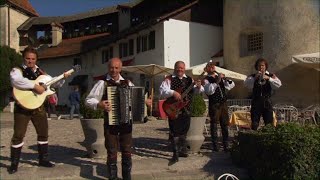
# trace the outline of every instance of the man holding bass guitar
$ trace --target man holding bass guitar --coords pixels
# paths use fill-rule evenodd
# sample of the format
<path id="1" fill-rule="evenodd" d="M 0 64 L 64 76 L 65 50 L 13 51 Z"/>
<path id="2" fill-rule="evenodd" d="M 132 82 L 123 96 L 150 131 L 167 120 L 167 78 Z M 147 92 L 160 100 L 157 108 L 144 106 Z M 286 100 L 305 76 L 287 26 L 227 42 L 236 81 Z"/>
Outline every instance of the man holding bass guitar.
<path id="1" fill-rule="evenodd" d="M 213 146 L 213 151 L 218 151 L 217 141 L 218 137 L 217 130 L 217 124 L 220 123 L 223 139 L 223 147 L 225 152 L 228 151 L 228 136 L 229 138 L 228 129 L 228 125 L 229 123 L 227 102 L 226 90 L 230 90 L 236 85 L 233 81 L 225 78 L 224 74 L 215 71 L 215 63 L 209 62 L 205 68 L 205 70 L 208 74 L 204 81 L 204 86 L 205 92 L 208 97 L 209 101 L 209 105 L 210 127 L 211 135 Z"/>
<path id="2" fill-rule="evenodd" d="M 36 130 L 37 134 L 38 145 L 39 159 L 39 166 L 48 167 L 54 167 L 54 164 L 48 160 L 48 123 L 45 109 L 43 104 L 39 107 L 35 109 L 29 109 L 23 108 L 23 106 L 16 101 L 15 105 L 14 114 L 14 133 L 11 142 L 11 165 L 8 170 L 9 173 L 12 174 L 18 170 L 18 166 L 20 158 L 21 150 L 24 143 L 23 139 L 25 135 L 29 121 L 31 120 Z M 22 90 L 29 91 L 33 91 L 33 93 L 38 95 L 42 94 L 46 92 L 46 87 L 35 83 L 32 81 L 36 79 L 41 75 L 47 74 L 36 65 L 38 56 L 37 52 L 33 47 L 28 47 L 24 49 L 22 54 L 24 61 L 23 65 L 20 67 L 15 67 L 11 70 L 10 75 L 11 83 L 13 87 Z M 65 78 L 71 75 L 68 73 L 64 73 L 64 78 Z M 63 82 L 55 85 L 57 86 L 62 86 Z"/>
<path id="3" fill-rule="evenodd" d="M 163 103 L 163 108 L 167 115 L 169 120 L 169 126 L 172 146 L 173 148 L 173 156 L 169 163 L 171 165 L 179 161 L 179 157 L 187 157 L 186 139 L 186 135 L 189 129 L 190 125 L 190 101 L 192 98 L 193 90 L 194 86 L 193 79 L 185 74 L 185 63 L 182 61 L 176 61 L 174 68 L 174 74 L 167 76 L 160 86 L 160 96 L 168 99 Z"/>

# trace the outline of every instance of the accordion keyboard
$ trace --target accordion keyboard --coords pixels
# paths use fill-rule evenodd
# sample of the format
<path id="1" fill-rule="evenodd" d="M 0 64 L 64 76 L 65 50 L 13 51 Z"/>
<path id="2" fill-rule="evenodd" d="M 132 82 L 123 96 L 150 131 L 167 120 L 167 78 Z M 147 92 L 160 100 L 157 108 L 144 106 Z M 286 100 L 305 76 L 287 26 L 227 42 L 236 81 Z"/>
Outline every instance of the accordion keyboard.
<path id="1" fill-rule="evenodd" d="M 115 87 L 107 87 L 107 98 L 109 102 L 110 102 L 112 106 L 111 107 L 111 111 L 108 112 L 109 125 L 119 125 L 119 120 L 118 122 L 119 116 L 119 115 L 117 111 L 115 110 L 119 109 L 118 97 L 117 88 Z"/>

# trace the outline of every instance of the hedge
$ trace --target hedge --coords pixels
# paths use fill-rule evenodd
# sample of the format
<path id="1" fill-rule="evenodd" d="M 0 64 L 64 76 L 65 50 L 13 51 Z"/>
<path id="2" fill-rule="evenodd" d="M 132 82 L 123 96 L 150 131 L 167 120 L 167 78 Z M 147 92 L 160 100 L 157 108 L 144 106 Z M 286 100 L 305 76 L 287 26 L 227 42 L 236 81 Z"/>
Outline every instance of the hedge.
<path id="1" fill-rule="evenodd" d="M 309 125 L 305 126 L 293 123 L 285 123 L 279 125 L 275 128 L 271 126 L 267 126 L 259 131 L 255 131 L 239 132 L 238 138 L 232 150 L 231 155 L 234 162 L 239 165 L 246 168 L 253 179 L 320 179 L 320 130 L 319 126 L 313 126 Z"/>

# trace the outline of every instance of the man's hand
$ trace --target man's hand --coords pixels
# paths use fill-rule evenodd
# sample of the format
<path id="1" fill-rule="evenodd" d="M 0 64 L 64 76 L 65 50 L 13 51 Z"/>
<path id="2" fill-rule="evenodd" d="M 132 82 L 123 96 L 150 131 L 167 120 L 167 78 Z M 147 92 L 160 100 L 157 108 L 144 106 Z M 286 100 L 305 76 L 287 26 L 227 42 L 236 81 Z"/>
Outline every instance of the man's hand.
<path id="1" fill-rule="evenodd" d="M 255 76 L 255 79 L 258 79 L 262 74 L 262 72 L 260 71 L 258 71 Z"/>
<path id="2" fill-rule="evenodd" d="M 98 104 L 98 107 L 102 109 L 107 112 L 111 111 L 111 103 L 107 100 L 102 100 L 104 101 L 100 101 Z"/>
<path id="3" fill-rule="evenodd" d="M 270 79 L 270 77 L 266 75 L 263 75 L 263 79 L 268 80 Z"/>
<path id="4" fill-rule="evenodd" d="M 179 93 L 175 91 L 174 91 L 173 95 L 174 99 L 178 101 L 182 100 L 181 97 L 180 93 Z"/>
<path id="5" fill-rule="evenodd" d="M 220 74 L 216 76 L 217 80 L 216 79 L 216 84 L 219 84 L 220 83 L 222 79 L 221 74 Z"/>
<path id="6" fill-rule="evenodd" d="M 64 74 L 63 74 L 65 79 L 71 75 L 70 73 L 64 72 Z"/>
<path id="7" fill-rule="evenodd" d="M 35 93 L 36 92 L 38 94 L 43 94 L 41 93 L 45 92 L 46 88 L 45 90 L 45 87 L 37 84 L 36 83 L 33 89 Z"/>

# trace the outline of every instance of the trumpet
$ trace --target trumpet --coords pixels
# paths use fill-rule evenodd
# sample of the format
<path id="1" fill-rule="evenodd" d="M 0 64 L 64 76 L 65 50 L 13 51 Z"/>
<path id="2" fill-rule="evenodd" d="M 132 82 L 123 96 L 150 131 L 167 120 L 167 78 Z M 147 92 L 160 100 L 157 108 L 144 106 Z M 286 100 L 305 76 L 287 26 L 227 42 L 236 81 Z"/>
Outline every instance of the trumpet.
<path id="1" fill-rule="evenodd" d="M 259 77 L 258 82 L 259 85 L 265 85 L 266 83 L 266 81 L 263 76 L 264 76 L 264 74 L 266 73 L 262 72 Z"/>

